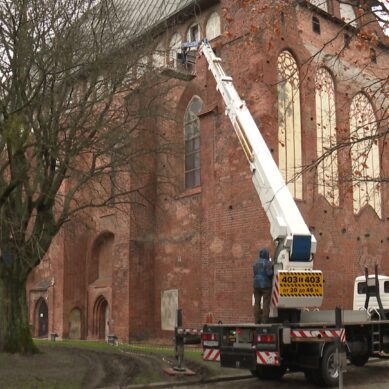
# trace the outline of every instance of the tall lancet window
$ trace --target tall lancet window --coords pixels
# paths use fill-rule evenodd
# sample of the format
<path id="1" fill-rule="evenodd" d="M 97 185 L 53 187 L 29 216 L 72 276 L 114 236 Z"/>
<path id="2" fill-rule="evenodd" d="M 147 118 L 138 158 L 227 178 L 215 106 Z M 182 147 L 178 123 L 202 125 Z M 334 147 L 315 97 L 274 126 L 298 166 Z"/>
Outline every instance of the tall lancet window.
<path id="1" fill-rule="evenodd" d="M 353 210 L 356 215 L 364 206 L 369 205 L 373 208 L 380 218 L 382 211 L 381 204 L 381 189 L 379 181 L 380 173 L 380 162 L 378 141 L 375 136 L 377 133 L 377 122 L 373 107 L 367 96 L 363 93 L 358 93 L 352 100 L 350 111 L 350 136 L 352 145 L 351 150 L 352 173 L 353 183 Z"/>
<path id="2" fill-rule="evenodd" d="M 195 95 L 190 102 L 185 113 L 184 124 L 185 148 L 185 187 L 186 189 L 198 186 L 200 185 L 200 133 L 200 121 L 198 115 L 202 110 L 203 106 L 202 100 Z"/>
<path id="3" fill-rule="evenodd" d="M 293 196 L 298 199 L 302 199 L 302 183 L 301 168 L 302 164 L 301 153 L 301 122 L 299 69 L 295 60 L 289 51 L 284 51 L 279 55 L 277 68 L 278 78 L 278 130 L 279 152 L 279 168 Z"/>
<path id="4" fill-rule="evenodd" d="M 317 71 L 315 83 L 316 99 L 316 113 L 317 135 L 317 157 L 320 162 L 318 166 L 318 193 L 324 196 L 331 205 L 339 206 L 338 172 L 336 144 L 336 120 L 335 91 L 334 82 L 332 77 L 328 70 L 322 67 Z"/>

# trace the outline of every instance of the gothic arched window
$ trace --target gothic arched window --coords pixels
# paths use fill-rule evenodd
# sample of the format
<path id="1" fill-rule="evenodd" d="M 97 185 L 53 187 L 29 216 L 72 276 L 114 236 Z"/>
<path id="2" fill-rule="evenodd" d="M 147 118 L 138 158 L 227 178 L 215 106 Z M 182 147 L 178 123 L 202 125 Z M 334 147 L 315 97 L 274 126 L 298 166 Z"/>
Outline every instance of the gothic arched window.
<path id="1" fill-rule="evenodd" d="M 200 121 L 198 115 L 202 110 L 203 106 L 202 100 L 198 97 L 194 96 L 188 105 L 185 113 L 184 124 L 185 148 L 185 188 L 192 188 L 200 185 Z"/>
<path id="2" fill-rule="evenodd" d="M 297 64 L 290 51 L 283 51 L 278 58 L 277 72 L 278 74 L 278 131 L 279 153 L 279 168 L 292 194 L 295 198 L 302 199 L 301 152 L 301 124 L 299 80 L 299 72 Z"/>
<path id="3" fill-rule="evenodd" d="M 358 93 L 352 100 L 350 111 L 350 138 L 352 144 L 351 151 L 352 172 L 353 184 L 353 208 L 355 215 L 366 205 L 370 205 L 375 211 L 380 218 L 381 216 L 381 189 L 379 181 L 380 173 L 380 167 L 379 148 L 377 140 L 375 136 L 377 133 L 377 122 L 373 107 L 367 96 L 363 93 Z"/>
<path id="4" fill-rule="evenodd" d="M 324 68 L 320 68 L 316 74 L 315 86 L 316 96 L 316 114 L 317 136 L 317 158 L 322 159 L 318 167 L 318 192 L 325 197 L 330 204 L 337 206 L 339 205 L 338 174 L 336 143 L 336 120 L 335 91 L 334 82 L 332 77 L 328 70 Z"/>
<path id="5" fill-rule="evenodd" d="M 192 42 L 196 41 L 200 41 L 201 37 L 200 31 L 200 27 L 198 23 L 193 23 L 189 28 L 187 34 L 187 41 Z"/>
<path id="6" fill-rule="evenodd" d="M 351 4 L 341 3 L 339 4 L 340 8 L 340 13 L 341 19 L 355 27 L 358 27 L 358 23 L 356 19 L 356 15 L 353 7 Z"/>
<path id="7" fill-rule="evenodd" d="M 211 40 L 221 35 L 221 23 L 219 14 L 217 12 L 213 12 L 208 19 L 207 23 L 206 24 L 206 39 Z"/>

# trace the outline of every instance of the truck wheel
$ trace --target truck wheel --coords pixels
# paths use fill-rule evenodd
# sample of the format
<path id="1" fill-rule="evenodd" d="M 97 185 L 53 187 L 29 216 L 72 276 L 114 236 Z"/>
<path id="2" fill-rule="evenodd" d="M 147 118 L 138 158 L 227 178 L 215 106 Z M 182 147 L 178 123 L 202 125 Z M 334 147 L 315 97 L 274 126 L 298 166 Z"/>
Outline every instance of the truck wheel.
<path id="1" fill-rule="evenodd" d="M 367 354 L 361 354 L 363 355 L 350 356 L 350 362 L 354 365 L 359 367 L 363 367 L 368 361 L 369 359 L 369 355 Z"/>
<path id="2" fill-rule="evenodd" d="M 267 366 L 257 365 L 256 370 L 252 370 L 251 373 L 259 379 L 268 380 L 279 380 L 282 378 L 286 371 L 286 367 L 282 366 Z"/>
<path id="3" fill-rule="evenodd" d="M 321 362 L 320 367 L 318 371 L 318 382 L 321 386 L 330 387 L 335 387 L 338 385 L 339 375 L 339 367 L 337 366 L 336 355 L 336 348 L 335 344 L 330 344 L 325 348 Z"/>

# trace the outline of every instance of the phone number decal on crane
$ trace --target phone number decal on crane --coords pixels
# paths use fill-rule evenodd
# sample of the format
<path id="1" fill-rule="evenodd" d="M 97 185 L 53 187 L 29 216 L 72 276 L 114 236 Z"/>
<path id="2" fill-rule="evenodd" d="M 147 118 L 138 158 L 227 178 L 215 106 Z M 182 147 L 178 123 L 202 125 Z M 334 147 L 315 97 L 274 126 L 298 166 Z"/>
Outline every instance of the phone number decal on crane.
<path id="1" fill-rule="evenodd" d="M 279 284 L 280 296 L 285 297 L 300 297 L 323 296 L 323 274 L 320 272 L 311 273 L 307 272 L 282 272 L 279 276 Z"/>

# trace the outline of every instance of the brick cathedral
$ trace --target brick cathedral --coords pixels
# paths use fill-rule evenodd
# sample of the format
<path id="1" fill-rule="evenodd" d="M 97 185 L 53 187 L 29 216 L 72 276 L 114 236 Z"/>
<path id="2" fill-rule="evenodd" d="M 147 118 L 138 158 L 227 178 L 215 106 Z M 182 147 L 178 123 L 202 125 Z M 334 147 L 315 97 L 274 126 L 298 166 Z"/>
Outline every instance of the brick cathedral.
<path id="1" fill-rule="evenodd" d="M 378 264 L 381 273 L 389 275 L 389 185 L 380 183 L 379 177 L 389 177 L 389 157 L 385 136 L 369 144 L 350 141 L 378 133 L 388 126 L 388 98 L 374 88 L 375 80 L 387 80 L 389 65 L 389 40 L 373 16 L 360 18 L 357 7 L 334 0 L 296 1 L 286 9 L 278 9 L 272 1 L 231 1 L 225 0 L 189 1 L 146 0 L 139 3 L 139 14 L 144 16 L 161 6 L 164 11 L 156 22 L 155 54 L 148 59 L 156 69 L 180 67 L 181 42 L 207 37 L 255 119 L 309 227 L 318 241 L 318 250 L 314 258 L 314 268 L 324 271 L 325 295 L 323 308 L 352 308 L 354 278 L 363 272 L 363 267 Z M 194 66 L 195 77 L 180 81 L 172 96 L 177 119 L 173 125 L 162 121 L 156 125 L 163 136 L 173 138 L 181 145 L 183 153 L 166 159 L 155 154 L 153 164 L 161 177 L 169 167 L 179 184 L 161 191 L 159 178 L 150 179 L 149 191 L 153 201 L 140 201 L 131 205 L 131 215 L 124 216 L 112 210 L 94 210 L 66 225 L 54 241 L 47 256 L 30 276 L 27 289 L 30 322 L 35 336 L 44 337 L 56 332 L 61 338 L 86 339 L 103 339 L 114 333 L 121 341 L 172 336 L 176 308 L 183 308 L 185 327 L 198 328 L 209 318 L 226 322 L 252 322 L 252 264 L 261 246 L 273 249 L 268 222 L 252 183 L 247 161 L 224 110 L 224 105 L 203 57 Z M 367 39 L 361 47 L 363 33 L 376 37 L 374 41 Z"/>

